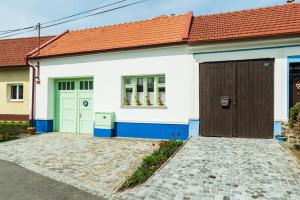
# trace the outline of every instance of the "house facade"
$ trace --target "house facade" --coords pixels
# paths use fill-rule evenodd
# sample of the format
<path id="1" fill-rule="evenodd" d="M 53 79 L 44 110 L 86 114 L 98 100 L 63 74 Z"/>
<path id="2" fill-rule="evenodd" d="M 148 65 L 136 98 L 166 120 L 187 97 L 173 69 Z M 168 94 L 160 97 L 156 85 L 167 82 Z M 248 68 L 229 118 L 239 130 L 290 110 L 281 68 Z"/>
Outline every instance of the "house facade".
<path id="1" fill-rule="evenodd" d="M 126 137 L 172 139 L 186 139 L 191 136 L 203 135 L 208 136 L 235 137 L 271 138 L 280 132 L 281 122 L 288 121 L 288 109 L 290 105 L 290 68 L 299 64 L 300 46 L 300 4 L 293 3 L 286 5 L 243 11 L 195 17 L 190 13 L 177 16 L 161 16 L 151 20 L 76 31 L 65 32 L 40 49 L 40 53 L 32 52 L 29 58 L 30 63 L 39 67 L 39 84 L 35 84 L 35 111 L 36 127 L 38 132 L 65 132 L 91 134 L 101 137 Z"/>
<path id="2" fill-rule="evenodd" d="M 26 59 L 27 54 L 38 46 L 39 40 L 38 38 L 21 38 L 19 39 L 12 39 L 0 40 L 0 121 L 28 121 L 29 119 L 30 104 L 29 89 L 30 86 L 29 81 L 30 77 L 29 72 L 29 67 L 27 66 Z M 44 42 L 51 37 L 43 37 L 40 42 Z"/>

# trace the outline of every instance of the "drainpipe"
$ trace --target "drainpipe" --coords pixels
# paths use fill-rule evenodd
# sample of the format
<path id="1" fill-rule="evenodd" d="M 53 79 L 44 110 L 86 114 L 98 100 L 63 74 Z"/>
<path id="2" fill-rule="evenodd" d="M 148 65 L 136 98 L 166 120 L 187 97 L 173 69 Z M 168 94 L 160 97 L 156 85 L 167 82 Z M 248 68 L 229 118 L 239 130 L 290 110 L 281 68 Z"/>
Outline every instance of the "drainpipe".
<path id="1" fill-rule="evenodd" d="M 39 82 L 39 76 L 36 76 L 36 71 L 38 70 L 39 72 L 39 63 L 38 61 L 37 65 L 33 65 L 30 61 L 27 60 L 27 66 L 29 66 L 32 70 L 32 83 L 31 100 L 31 119 L 30 124 L 33 128 L 34 124 L 35 116 L 35 88 L 36 78 Z"/>

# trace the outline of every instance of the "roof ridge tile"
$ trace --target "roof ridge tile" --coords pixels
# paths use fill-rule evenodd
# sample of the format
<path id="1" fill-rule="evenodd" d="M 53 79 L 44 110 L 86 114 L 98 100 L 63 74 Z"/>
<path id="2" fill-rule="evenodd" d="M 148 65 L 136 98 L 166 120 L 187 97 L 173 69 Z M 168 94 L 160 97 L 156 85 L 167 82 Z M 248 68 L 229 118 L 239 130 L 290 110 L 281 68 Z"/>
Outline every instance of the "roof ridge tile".
<path id="1" fill-rule="evenodd" d="M 71 30 L 69 31 L 70 33 L 77 32 L 93 30 L 98 29 L 105 28 L 109 28 L 121 26 L 128 25 L 138 24 L 141 23 L 148 22 L 156 20 L 163 18 L 169 18 L 180 17 L 188 15 L 190 13 L 184 13 L 186 14 L 174 15 L 176 16 L 166 15 L 161 15 L 153 18 L 147 19 L 136 21 L 127 22 L 114 24 L 107 25 L 94 27 L 88 28 L 79 29 L 75 30 Z"/>
<path id="2" fill-rule="evenodd" d="M 294 3 L 289 3 L 281 5 L 269 6 L 265 7 L 261 7 L 248 9 L 244 9 L 232 11 L 223 12 L 208 14 L 201 15 L 199 16 L 195 16 L 198 17 L 203 17 L 223 15 L 239 13 L 246 12 L 256 11 L 260 10 L 264 10 L 273 8 L 277 8 L 290 7 L 297 5 L 300 5 L 300 3 L 292 2 Z"/>

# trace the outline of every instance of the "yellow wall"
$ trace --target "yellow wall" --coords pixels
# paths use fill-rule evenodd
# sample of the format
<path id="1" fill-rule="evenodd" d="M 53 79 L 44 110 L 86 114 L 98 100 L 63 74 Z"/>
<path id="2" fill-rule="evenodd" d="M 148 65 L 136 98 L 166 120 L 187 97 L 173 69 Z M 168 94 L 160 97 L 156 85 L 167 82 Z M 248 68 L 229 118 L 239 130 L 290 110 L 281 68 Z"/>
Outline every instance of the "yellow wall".
<path id="1" fill-rule="evenodd" d="M 29 113 L 29 68 L 27 67 L 0 67 L 0 114 L 11 114 L 28 115 Z M 23 101 L 18 102 L 14 102 L 10 101 L 10 95 L 9 97 L 10 92 L 9 85 L 16 83 L 22 83 L 23 85 Z"/>

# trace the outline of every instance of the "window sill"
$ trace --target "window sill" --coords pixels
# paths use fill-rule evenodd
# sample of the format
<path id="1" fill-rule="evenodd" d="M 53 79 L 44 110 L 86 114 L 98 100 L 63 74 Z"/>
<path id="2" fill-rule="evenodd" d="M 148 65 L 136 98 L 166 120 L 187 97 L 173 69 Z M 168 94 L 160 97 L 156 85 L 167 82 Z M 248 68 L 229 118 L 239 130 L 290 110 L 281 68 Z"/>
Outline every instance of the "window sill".
<path id="1" fill-rule="evenodd" d="M 167 109 L 167 106 L 130 106 L 132 105 L 128 106 L 123 105 L 122 104 L 121 109 Z"/>
<path id="2" fill-rule="evenodd" d="M 16 100 L 10 99 L 9 102 L 16 103 L 22 103 L 24 101 L 22 100 Z"/>

